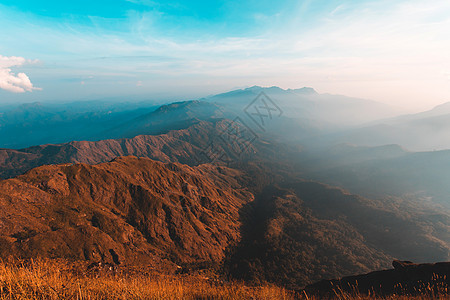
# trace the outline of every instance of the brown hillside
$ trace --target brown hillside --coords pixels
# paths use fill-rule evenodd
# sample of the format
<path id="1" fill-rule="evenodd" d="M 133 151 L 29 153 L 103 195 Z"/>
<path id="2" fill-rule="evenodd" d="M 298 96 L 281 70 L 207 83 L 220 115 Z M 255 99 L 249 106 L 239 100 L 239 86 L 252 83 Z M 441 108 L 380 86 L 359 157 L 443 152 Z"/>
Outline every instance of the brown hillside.
<path id="1" fill-rule="evenodd" d="M 121 264 L 130 263 L 156 262 L 167 259 L 176 263 L 217 262 L 223 258 L 225 249 L 231 244 L 239 240 L 239 208 L 252 199 L 252 195 L 238 185 L 237 179 L 241 174 L 237 171 L 223 167 L 204 165 L 194 168 L 176 163 L 162 163 L 143 158 L 121 157 L 111 162 L 92 166 L 83 164 L 40 167 L 14 179 L 0 181 L 0 253 L 4 256 L 11 254 L 23 257 L 60 257 Z"/>

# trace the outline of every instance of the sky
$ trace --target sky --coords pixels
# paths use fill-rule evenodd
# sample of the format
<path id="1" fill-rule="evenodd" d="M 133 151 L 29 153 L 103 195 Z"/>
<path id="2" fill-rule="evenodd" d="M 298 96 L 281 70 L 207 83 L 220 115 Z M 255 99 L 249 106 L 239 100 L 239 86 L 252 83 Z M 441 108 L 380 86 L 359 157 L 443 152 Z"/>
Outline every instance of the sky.
<path id="1" fill-rule="evenodd" d="M 312 0 L 171 1 L 131 0 L 90 1 L 84 0 L 68 1 L 0 0 L 0 103 L 46 101 L 64 101 L 106 99 L 131 100 L 192 99 L 253 85 L 289 88 L 312 87 L 322 93 L 340 94 L 374 100 L 413 110 L 427 109 L 450 100 L 450 2 L 446 0 L 422 1 Z"/>

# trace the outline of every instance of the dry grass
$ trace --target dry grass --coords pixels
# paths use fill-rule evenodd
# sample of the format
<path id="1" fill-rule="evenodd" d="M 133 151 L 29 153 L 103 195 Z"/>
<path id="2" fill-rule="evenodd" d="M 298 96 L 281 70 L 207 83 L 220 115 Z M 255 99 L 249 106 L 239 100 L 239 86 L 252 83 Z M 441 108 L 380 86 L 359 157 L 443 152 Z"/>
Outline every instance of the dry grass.
<path id="1" fill-rule="evenodd" d="M 22 264 L 0 263 L 0 299 L 295 299 L 292 292 L 273 286 L 251 287 L 238 283 L 218 283 L 197 277 L 124 275 L 112 274 L 93 274 L 85 276 L 77 274 L 61 263 L 45 261 L 33 261 L 26 265 Z"/>
<path id="2" fill-rule="evenodd" d="M 80 271 L 78 267 L 59 261 L 38 260 L 27 262 L 0 262 L 0 299 L 118 299 L 269 299 L 300 299 L 317 300 L 322 298 L 309 296 L 305 293 L 298 295 L 290 291 L 274 286 L 266 286 L 254 287 L 239 283 L 232 283 L 209 280 L 200 276 L 188 276 L 140 275 L 122 274 L 105 271 L 97 271 L 86 274 Z M 381 299 L 450 299 L 446 291 L 432 294 L 431 287 L 421 296 L 414 297 L 408 296 L 389 296 Z M 337 290 L 333 298 L 346 300 L 359 299 L 357 300 L 374 299 L 378 297 L 361 295 L 357 293 L 347 293 L 343 291 Z"/>

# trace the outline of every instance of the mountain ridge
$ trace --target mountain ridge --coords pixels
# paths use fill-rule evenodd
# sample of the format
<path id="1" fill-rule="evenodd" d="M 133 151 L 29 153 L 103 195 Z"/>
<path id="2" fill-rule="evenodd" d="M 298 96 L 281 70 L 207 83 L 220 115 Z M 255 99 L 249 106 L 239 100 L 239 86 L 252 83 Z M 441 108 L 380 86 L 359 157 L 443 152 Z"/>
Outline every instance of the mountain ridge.
<path id="1" fill-rule="evenodd" d="M 218 147 L 217 151 L 222 151 L 233 157 L 233 144 L 228 144 L 218 137 L 234 123 L 229 120 L 219 120 L 214 123 L 203 121 L 199 121 L 185 129 L 168 131 L 168 133 L 159 135 L 141 135 L 131 138 L 103 140 L 99 141 L 77 141 L 61 144 L 36 146 L 20 150 L 8 149 L 0 149 L 0 178 L 7 178 L 17 176 L 31 169 L 42 165 L 64 163 L 88 163 L 92 164 L 106 162 L 118 156 L 132 155 L 151 158 L 165 162 L 179 162 L 191 165 L 209 161 L 210 159 L 205 151 L 212 142 Z M 249 144 L 244 152 L 255 151 L 254 145 Z"/>

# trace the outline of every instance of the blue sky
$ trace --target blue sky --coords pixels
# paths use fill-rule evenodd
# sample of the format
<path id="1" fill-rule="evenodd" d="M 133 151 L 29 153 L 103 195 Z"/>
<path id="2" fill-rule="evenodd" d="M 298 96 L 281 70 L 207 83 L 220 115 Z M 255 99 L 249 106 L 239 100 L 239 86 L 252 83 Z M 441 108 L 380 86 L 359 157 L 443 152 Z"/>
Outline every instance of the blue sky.
<path id="1" fill-rule="evenodd" d="M 414 0 L 406 1 L 294 1 L 290 0 L 268 1 L 154 1 L 150 0 L 64 1 L 0 0 L 0 102 L 69 101 L 83 99 L 168 99 L 179 100 L 195 98 L 240 87 L 256 85 L 292 88 L 311 86 L 322 92 L 336 93 L 371 99 L 411 108 L 424 108 L 450 100 L 450 2 L 441 0 L 431 2 Z"/>

